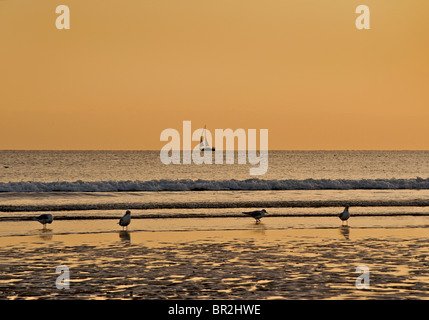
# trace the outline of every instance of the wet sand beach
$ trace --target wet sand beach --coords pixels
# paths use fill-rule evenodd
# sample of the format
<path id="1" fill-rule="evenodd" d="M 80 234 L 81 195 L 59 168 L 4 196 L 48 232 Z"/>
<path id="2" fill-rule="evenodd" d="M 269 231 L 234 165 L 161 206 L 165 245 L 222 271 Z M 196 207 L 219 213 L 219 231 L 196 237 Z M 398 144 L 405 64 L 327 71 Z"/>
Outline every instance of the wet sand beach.
<path id="1" fill-rule="evenodd" d="M 429 299 L 429 236 L 428 231 L 429 217 L 403 217 L 398 219 L 374 217 L 356 217 L 350 220 L 350 227 L 341 227 L 340 221 L 335 218 L 292 218 L 266 217 L 259 226 L 249 219 L 237 218 L 142 219 L 133 221 L 128 231 L 121 231 L 116 220 L 88 221 L 55 221 L 45 232 L 34 222 L 4 222 L 1 229 L 27 228 L 29 235 L 3 235 L 0 239 L 0 299 L 253 299 Z M 356 267 L 366 265 L 370 272 L 370 288 L 361 290 L 356 288 Z M 70 288 L 60 290 L 54 285 L 57 278 L 56 267 L 66 265 L 70 272 Z"/>

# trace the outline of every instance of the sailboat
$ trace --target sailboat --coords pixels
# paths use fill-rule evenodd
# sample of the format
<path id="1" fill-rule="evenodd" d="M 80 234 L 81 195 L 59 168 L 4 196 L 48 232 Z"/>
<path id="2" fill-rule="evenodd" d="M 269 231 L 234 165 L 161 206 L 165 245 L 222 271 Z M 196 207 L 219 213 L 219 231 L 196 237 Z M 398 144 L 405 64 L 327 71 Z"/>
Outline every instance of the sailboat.
<path id="1" fill-rule="evenodd" d="M 206 135 L 206 126 L 205 124 L 204 129 L 202 135 L 200 139 L 200 151 L 215 151 L 215 148 L 210 147 L 209 143 L 208 143 Z"/>

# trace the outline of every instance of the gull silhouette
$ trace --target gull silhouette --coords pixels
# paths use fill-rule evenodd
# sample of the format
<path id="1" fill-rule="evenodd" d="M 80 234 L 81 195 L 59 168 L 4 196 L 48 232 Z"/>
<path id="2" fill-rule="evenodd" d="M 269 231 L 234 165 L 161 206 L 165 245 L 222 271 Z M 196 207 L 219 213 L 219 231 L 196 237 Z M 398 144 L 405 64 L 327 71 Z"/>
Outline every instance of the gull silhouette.
<path id="1" fill-rule="evenodd" d="M 347 205 L 342 213 L 341 212 L 338 216 L 342 221 L 343 226 L 344 224 L 344 220 L 347 224 L 348 226 L 348 222 L 347 220 L 349 219 L 350 215 L 349 210 L 348 212 L 349 206 Z"/>
<path id="2" fill-rule="evenodd" d="M 260 219 L 266 214 L 267 214 L 267 211 L 264 209 L 260 210 L 259 210 L 247 212 L 242 212 L 242 213 L 250 216 L 254 218 L 255 218 L 257 224 L 260 223 Z"/>
<path id="3" fill-rule="evenodd" d="M 120 219 L 118 224 L 122 226 L 124 230 L 124 228 L 125 226 L 127 230 L 129 223 L 130 225 L 131 217 L 131 212 L 128 210 L 127 210 L 124 216 Z"/>
<path id="4" fill-rule="evenodd" d="M 33 219 L 38 221 L 43 224 L 43 229 L 46 229 L 46 224 L 51 224 L 53 220 L 53 216 L 50 214 L 43 214 L 37 217 L 34 217 Z"/>

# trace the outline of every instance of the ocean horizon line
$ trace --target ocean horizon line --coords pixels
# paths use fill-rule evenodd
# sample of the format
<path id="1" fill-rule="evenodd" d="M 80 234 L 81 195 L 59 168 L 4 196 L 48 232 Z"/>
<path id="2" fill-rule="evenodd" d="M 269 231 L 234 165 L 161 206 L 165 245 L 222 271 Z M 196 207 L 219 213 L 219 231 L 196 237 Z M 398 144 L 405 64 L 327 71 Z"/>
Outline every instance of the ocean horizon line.
<path id="1" fill-rule="evenodd" d="M 429 152 L 429 149 L 268 149 L 268 151 L 277 151 L 300 152 L 361 152 L 378 152 L 376 151 L 385 152 L 408 152 Z M 162 150 L 160 149 L 102 149 L 0 149 L 0 152 L 5 151 L 79 151 L 110 151 L 114 152 L 121 151 L 144 151 L 159 152 Z M 233 150 L 221 150 L 224 151 L 249 151 L 248 149 L 242 150 L 235 149 Z M 174 151 L 192 151 L 195 149 L 180 149 Z M 257 149 L 255 149 L 250 151 L 261 151 Z"/>

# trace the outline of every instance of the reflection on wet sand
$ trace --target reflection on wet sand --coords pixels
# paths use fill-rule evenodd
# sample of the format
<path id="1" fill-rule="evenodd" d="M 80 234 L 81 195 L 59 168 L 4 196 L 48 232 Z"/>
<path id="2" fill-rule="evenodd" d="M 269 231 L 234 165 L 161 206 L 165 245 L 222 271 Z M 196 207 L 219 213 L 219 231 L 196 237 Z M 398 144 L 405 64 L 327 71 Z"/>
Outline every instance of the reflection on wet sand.
<path id="1" fill-rule="evenodd" d="M 47 241 L 52 240 L 53 236 L 53 234 L 52 229 L 48 229 L 42 228 L 44 229 L 40 229 L 40 231 L 39 238 L 45 241 Z"/>
<path id="2" fill-rule="evenodd" d="M 253 224 L 252 233 L 253 234 L 261 235 L 265 235 L 265 231 L 269 229 L 268 228 L 263 222 L 261 222 Z"/>
<path id="3" fill-rule="evenodd" d="M 27 298 L 93 299 L 270 299 L 274 297 L 290 299 L 393 299 L 409 298 L 428 299 L 429 270 L 427 266 L 428 246 L 427 228 L 402 229 L 354 229 L 353 241 L 344 241 L 344 236 L 348 236 L 349 228 L 340 228 L 340 235 L 337 228 L 323 229 L 295 229 L 271 230 L 262 224 L 250 230 L 154 232 L 133 232 L 133 244 L 128 232 L 119 232 L 119 238 L 128 244 L 119 241 L 117 232 L 96 234 L 74 235 L 56 235 L 54 241 L 40 243 L 29 237 L 27 243 L 15 242 L 0 247 L 0 260 L 9 261 L 0 265 L 0 299 Z M 371 289 L 363 291 L 355 288 L 356 266 L 366 264 L 377 277 L 371 278 Z M 55 286 L 56 275 L 55 270 L 59 263 L 68 266 L 72 275 L 70 290 L 58 290 Z"/>
<path id="4" fill-rule="evenodd" d="M 341 234 L 343 235 L 345 239 L 349 240 L 350 238 L 350 227 L 346 225 L 341 225 L 339 229 L 340 233 Z"/>
<path id="5" fill-rule="evenodd" d="M 119 233 L 119 238 L 120 236 L 121 241 L 130 242 L 131 238 L 130 234 L 129 232 L 125 230 L 121 230 Z"/>

